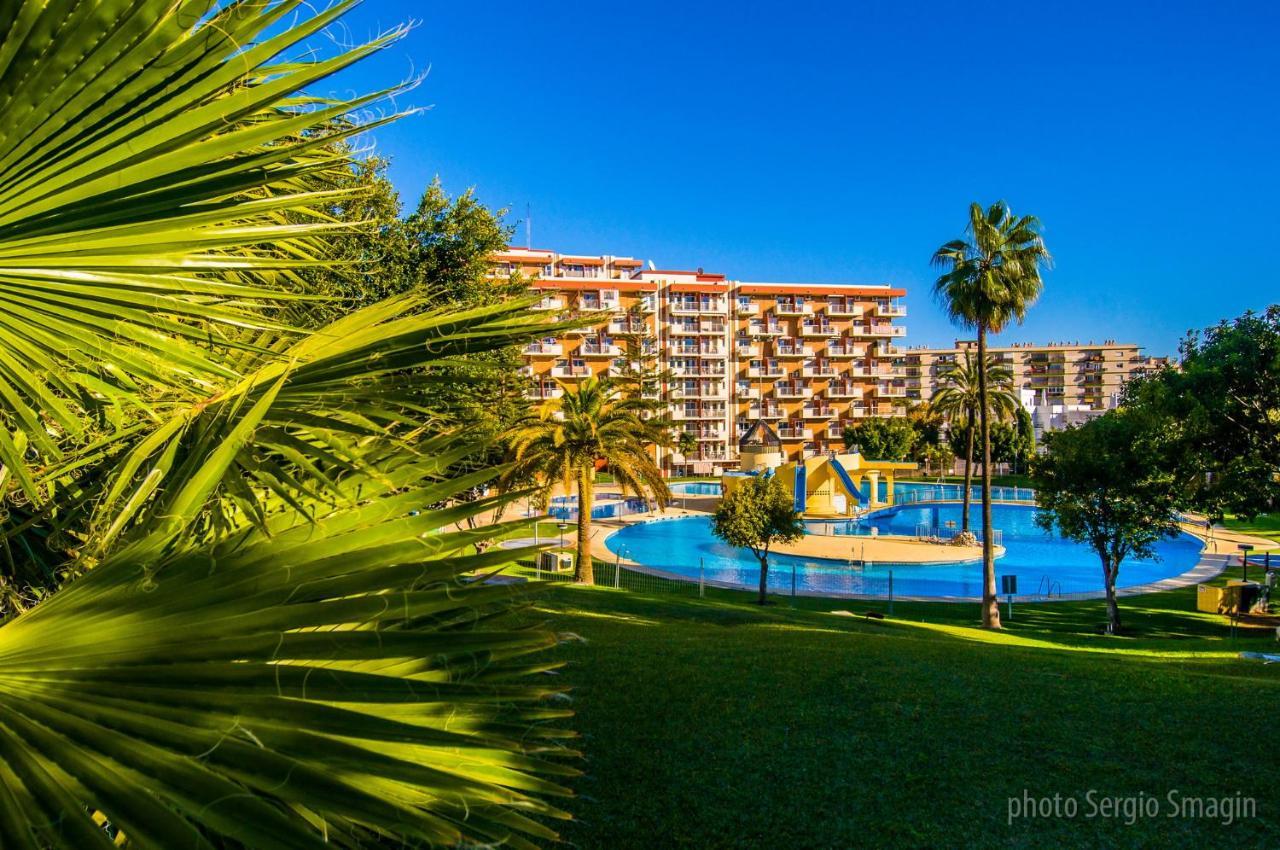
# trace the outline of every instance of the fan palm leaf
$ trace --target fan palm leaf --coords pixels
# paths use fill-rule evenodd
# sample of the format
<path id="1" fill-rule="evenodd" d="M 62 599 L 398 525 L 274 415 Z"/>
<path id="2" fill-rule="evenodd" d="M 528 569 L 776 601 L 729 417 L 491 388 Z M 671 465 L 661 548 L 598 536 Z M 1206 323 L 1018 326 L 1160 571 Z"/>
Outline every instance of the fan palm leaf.
<path id="1" fill-rule="evenodd" d="M 209 0 L 111 2 L 22 0 L 0 9 L 0 209 L 0 460 L 31 499 L 40 496 L 29 469 L 30 457 L 57 457 L 63 441 L 85 438 L 86 411 L 125 403 L 144 405 L 163 392 L 198 398 L 239 375 L 216 350 L 243 346 L 243 328 L 282 329 L 263 308 L 302 295 L 280 285 L 294 268 L 310 263 L 304 243 L 335 224 L 304 216 L 333 194 L 297 189 L 299 178 L 331 168 L 343 157 L 323 145 L 388 120 L 346 125 L 326 134 L 314 131 L 387 94 L 384 90 L 349 101 L 292 98 L 293 92 L 330 76 L 400 37 L 400 29 L 332 57 L 279 58 L 338 18 L 351 4 L 341 3 L 291 27 L 278 26 L 300 3 L 233 2 L 221 7 Z M 303 212 L 301 220 L 283 221 L 282 213 Z"/>

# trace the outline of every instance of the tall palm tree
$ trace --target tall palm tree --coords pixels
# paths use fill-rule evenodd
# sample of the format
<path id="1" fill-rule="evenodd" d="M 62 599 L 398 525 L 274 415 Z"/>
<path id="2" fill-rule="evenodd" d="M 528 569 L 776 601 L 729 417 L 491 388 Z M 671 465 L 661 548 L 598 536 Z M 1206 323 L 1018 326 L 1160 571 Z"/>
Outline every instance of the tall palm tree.
<path id="1" fill-rule="evenodd" d="M 941 387 L 934 395 L 931 401 L 932 408 L 954 422 L 963 417 L 966 424 L 966 445 L 962 525 L 962 531 L 969 531 L 972 473 L 975 444 L 975 425 L 980 403 L 980 378 L 976 359 L 966 350 L 962 360 L 950 365 L 940 376 Z M 995 419 L 1000 420 L 1013 417 L 1020 403 L 1013 392 L 1013 375 L 1011 370 L 1001 365 L 993 358 L 988 358 L 985 373 L 990 409 Z"/>
<path id="2" fill-rule="evenodd" d="M 985 210 L 978 203 L 971 203 L 965 238 L 949 241 L 933 252 L 932 263 L 944 270 L 934 284 L 934 294 L 956 324 L 976 329 L 978 362 L 986 362 L 987 333 L 998 333 L 1014 320 L 1020 322 L 1043 289 L 1040 270 L 1052 260 L 1040 234 L 1040 222 L 1033 216 L 1015 217 L 1004 201 L 998 201 Z M 984 576 L 982 619 L 984 627 L 1000 628 L 991 537 L 990 424 L 986 371 L 979 368 L 979 424 L 983 456 L 982 477 L 982 517 Z"/>
<path id="3" fill-rule="evenodd" d="M 537 480 L 547 490 L 560 482 L 566 490 L 576 489 L 578 507 L 576 580 L 589 584 L 595 580 L 589 546 L 595 474 L 600 463 L 606 465 L 623 491 L 652 498 L 663 508 L 671 496 L 661 472 L 650 453 L 650 448 L 668 438 L 666 429 L 643 419 L 642 409 L 623 396 L 612 382 L 590 378 L 512 429 L 509 438 L 513 461 L 505 481 Z"/>

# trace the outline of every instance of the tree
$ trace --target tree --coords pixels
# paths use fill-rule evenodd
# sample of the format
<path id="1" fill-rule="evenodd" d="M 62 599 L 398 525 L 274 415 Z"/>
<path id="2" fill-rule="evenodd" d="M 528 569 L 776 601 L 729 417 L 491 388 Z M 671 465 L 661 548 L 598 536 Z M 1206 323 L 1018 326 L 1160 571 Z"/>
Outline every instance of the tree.
<path id="1" fill-rule="evenodd" d="M 1039 221 L 1033 216 L 1015 217 L 1005 202 L 999 200 L 984 211 L 978 203 L 970 204 L 967 238 L 949 241 L 935 251 L 932 262 L 945 270 L 935 282 L 934 293 L 954 322 L 977 330 L 977 355 L 979 363 L 987 363 L 987 334 L 1001 331 L 1013 320 L 1021 321 L 1042 290 L 1040 267 L 1049 263 L 1050 256 L 1041 237 Z M 984 572 L 982 623 L 986 628 L 1000 628 L 996 591 L 991 514 L 991 455 L 989 402 L 986 369 L 978 369 L 980 437 L 983 455 L 982 478 L 982 537 Z"/>
<path id="2" fill-rule="evenodd" d="M 916 432 L 911 422 L 901 417 L 887 417 L 883 418 L 868 418 L 845 430 L 843 437 L 846 447 L 851 448 L 857 445 L 863 456 L 871 459 L 893 461 L 906 461 L 910 456 L 916 440 Z"/>
<path id="3" fill-rule="evenodd" d="M 804 524 L 795 509 L 793 500 L 776 476 L 760 475 L 750 478 L 734 488 L 720 500 L 712 517 L 712 529 L 715 534 L 730 545 L 749 549 L 760 563 L 760 574 L 758 604 L 765 605 L 767 600 L 768 555 L 773 544 L 793 542 L 804 536 Z"/>
<path id="4" fill-rule="evenodd" d="M 1078 427 L 1045 435 L 1045 452 L 1032 463 L 1032 476 L 1040 510 L 1036 521 L 1047 530 L 1058 529 L 1063 536 L 1092 547 L 1101 560 L 1106 592 L 1109 632 L 1119 632 L 1121 625 L 1115 590 L 1118 573 L 1125 557 L 1154 558 L 1154 543 L 1178 535 L 1177 513 L 1182 498 L 1180 485 L 1169 456 L 1168 429 L 1141 410 L 1121 407 Z"/>
<path id="5" fill-rule="evenodd" d="M 603 463 L 623 490 L 654 499 L 663 508 L 671 497 L 661 472 L 650 453 L 656 435 L 654 429 L 609 381 L 589 378 L 514 427 L 508 437 L 512 462 L 506 477 L 507 483 L 522 477 L 537 480 L 545 491 L 560 482 L 566 491 L 576 489 L 578 507 L 576 580 L 589 584 L 595 581 L 590 549 L 591 521 L 595 476 L 598 466 Z"/>
<path id="6" fill-rule="evenodd" d="M 334 237 L 354 230 L 325 211 L 349 192 L 323 188 L 332 175 L 355 167 L 340 142 L 397 116 L 333 127 L 392 91 L 339 101 L 299 93 L 393 42 L 403 30 L 332 55 L 305 49 L 305 39 L 337 20 L 349 4 L 295 17 L 296 4 L 12 2 L 0 14 L 0 110 L 7 120 L 0 147 L 0 296 L 4 298 L 0 409 L 0 531 L 13 576 L 34 576 L 39 593 L 15 591 L 0 627 L 1 844 L 21 848 L 368 846 L 379 840 L 416 845 L 518 844 L 527 836 L 549 839 L 563 766 L 541 762 L 559 732 L 546 726 L 552 689 L 532 676 L 528 655 L 554 644 L 555 636 L 504 617 L 520 596 L 472 579 L 509 561 L 512 553 L 468 554 L 475 540 L 507 530 L 439 531 L 503 500 L 458 504 L 458 494 L 495 475 L 492 468 L 454 479 L 448 466 L 480 448 L 467 432 L 442 427 L 429 388 L 455 358 L 521 343 L 548 331 L 519 301 L 465 309 L 432 310 L 428 297 L 408 294 L 367 305 L 313 330 L 280 320 L 279 309 L 312 294 L 302 273 L 333 268 Z"/>
<path id="7" fill-rule="evenodd" d="M 987 404 L 997 421 L 1012 415 L 1020 406 L 1012 391 L 1013 383 L 1012 371 L 996 362 L 994 358 L 986 358 L 986 370 L 978 370 L 978 360 L 965 350 L 962 360 L 950 365 L 940 376 L 941 387 L 934 395 L 931 404 L 936 410 L 949 418 L 949 440 L 955 453 L 962 454 L 965 460 L 964 486 L 962 516 L 962 531 L 969 531 L 969 522 L 975 439 L 975 423 L 982 400 L 982 383 L 985 378 L 987 390 Z M 962 417 L 964 423 L 957 425 L 957 420 Z"/>
<path id="8" fill-rule="evenodd" d="M 1123 402 L 1163 417 L 1174 431 L 1181 450 L 1173 455 L 1192 505 L 1217 521 L 1229 513 L 1249 518 L 1280 508 L 1280 305 L 1273 305 L 1261 314 L 1250 313 L 1207 329 L 1202 335 L 1189 333 L 1181 346 L 1181 363 L 1178 369 L 1165 369 L 1127 385 Z"/>

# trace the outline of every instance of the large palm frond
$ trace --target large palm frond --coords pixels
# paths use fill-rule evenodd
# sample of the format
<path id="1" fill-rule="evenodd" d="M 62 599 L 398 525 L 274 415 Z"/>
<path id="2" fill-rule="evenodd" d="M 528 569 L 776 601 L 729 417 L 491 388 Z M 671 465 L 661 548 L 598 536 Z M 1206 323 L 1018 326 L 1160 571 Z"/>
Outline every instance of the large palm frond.
<path id="1" fill-rule="evenodd" d="M 162 392 L 197 398 L 240 376 L 215 349 L 244 346 L 242 328 L 277 328 L 260 307 L 294 296 L 277 285 L 279 276 L 314 261 L 292 245 L 335 225 L 322 221 L 282 221 L 281 212 L 310 210 L 332 195 L 293 188 L 300 176 L 332 168 L 342 156 L 324 143 L 379 123 L 351 124 L 330 134 L 311 132 L 386 94 L 381 91 L 345 102 L 292 96 L 398 38 L 399 30 L 333 57 L 283 56 L 339 17 L 351 4 L 346 1 L 293 26 L 277 26 L 301 5 L 297 0 L 242 0 L 221 6 L 210 0 L 142 0 L 106 3 L 95 0 L 17 0 L 0 6 L 0 216 L 0 461 L 32 498 L 38 496 L 27 461 L 58 456 L 63 439 L 85 439 L 95 410 L 124 403 L 146 405 Z"/>
<path id="2" fill-rule="evenodd" d="M 455 438 L 428 443 L 418 460 L 399 465 L 361 501 L 309 522 L 285 513 L 207 547 L 193 547 L 161 530 L 169 545 L 161 554 L 149 543 L 123 549 L 50 600 L 0 628 L 0 843 L 7 848 L 109 848 L 115 836 L 135 847 L 213 847 L 219 837 L 253 848 L 363 846 L 379 836 L 443 845 L 476 842 L 529 846 L 525 836 L 552 838 L 544 820 L 562 815 L 541 798 L 565 793 L 557 779 L 575 772 L 565 764 L 553 682 L 529 679 L 551 666 L 528 655 L 555 642 L 553 633 L 492 617 L 513 602 L 514 590 L 464 578 L 521 554 L 495 549 L 484 555 L 464 554 L 481 533 L 439 531 L 469 514 L 492 510 L 494 499 L 425 511 L 475 482 L 438 480 L 459 445 Z"/>

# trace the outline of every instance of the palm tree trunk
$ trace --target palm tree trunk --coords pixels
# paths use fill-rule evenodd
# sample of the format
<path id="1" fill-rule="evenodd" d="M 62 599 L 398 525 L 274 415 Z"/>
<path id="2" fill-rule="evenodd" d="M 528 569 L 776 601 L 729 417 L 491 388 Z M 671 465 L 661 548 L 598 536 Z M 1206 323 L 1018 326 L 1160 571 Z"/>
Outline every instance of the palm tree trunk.
<path id="1" fill-rule="evenodd" d="M 986 325 L 980 322 L 977 327 L 978 340 L 979 415 L 983 456 L 981 485 L 982 507 L 983 590 L 982 609 L 982 627 L 996 629 L 1001 628 L 995 577 L 991 504 L 991 479 L 990 472 L 991 452 L 986 361 Z"/>
<path id="2" fill-rule="evenodd" d="M 767 604 L 767 584 L 768 558 L 767 554 L 759 556 L 760 564 L 760 575 L 758 604 L 763 605 Z"/>
<path id="3" fill-rule="evenodd" d="M 975 442 L 974 419 L 974 410 L 970 408 L 967 415 L 967 448 L 965 460 L 965 468 L 963 502 L 962 523 L 962 531 L 967 533 L 970 529 L 970 519 L 972 472 Z"/>
<path id="4" fill-rule="evenodd" d="M 575 578 L 579 583 L 594 584 L 594 574 L 593 563 L 589 545 L 590 539 L 591 512 L 594 489 L 594 467 L 589 464 L 578 470 L 577 494 L 578 498 L 577 551 Z"/>

